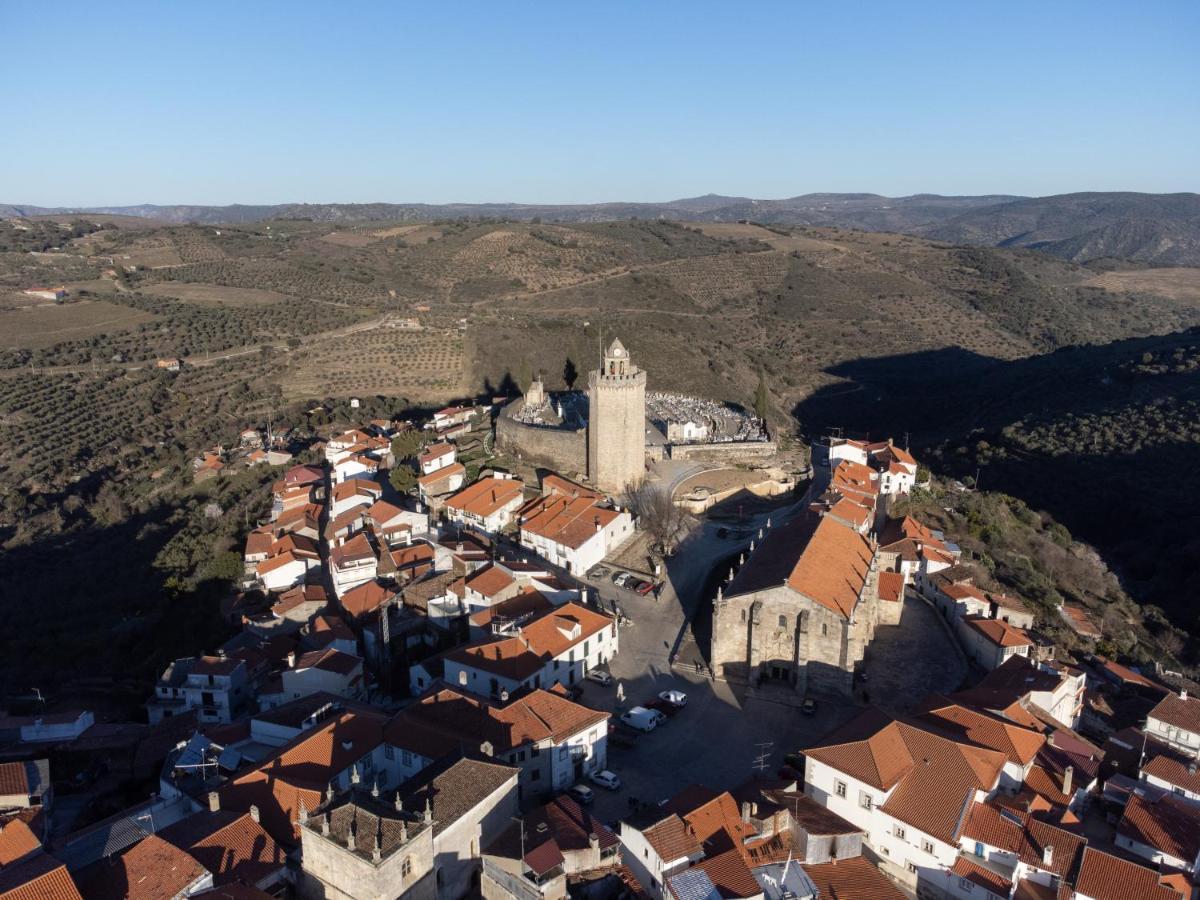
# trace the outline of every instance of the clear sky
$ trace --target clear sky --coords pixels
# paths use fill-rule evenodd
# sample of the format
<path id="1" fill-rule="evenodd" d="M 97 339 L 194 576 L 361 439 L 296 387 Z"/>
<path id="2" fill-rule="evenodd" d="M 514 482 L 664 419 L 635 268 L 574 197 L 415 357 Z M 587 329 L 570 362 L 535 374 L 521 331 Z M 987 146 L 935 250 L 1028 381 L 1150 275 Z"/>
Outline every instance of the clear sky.
<path id="1" fill-rule="evenodd" d="M 0 5 L 0 202 L 46 205 L 108 205 L 141 203 L 424 202 L 665 200 L 711 192 L 771 199 L 818 191 L 1052 194 L 1080 190 L 1200 191 L 1200 1 L 868 2 L 618 2 L 371 3 L 367 2 L 95 2 L 1 0 Z"/>

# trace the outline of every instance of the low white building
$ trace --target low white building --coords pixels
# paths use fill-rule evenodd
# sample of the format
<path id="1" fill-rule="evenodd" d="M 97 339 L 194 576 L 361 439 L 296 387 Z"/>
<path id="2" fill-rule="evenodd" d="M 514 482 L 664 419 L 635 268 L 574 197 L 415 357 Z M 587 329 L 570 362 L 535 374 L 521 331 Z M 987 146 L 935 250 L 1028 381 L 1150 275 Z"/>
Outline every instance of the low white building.
<path id="1" fill-rule="evenodd" d="M 487 534 L 497 534 L 506 528 L 515 518 L 517 511 L 524 503 L 524 483 L 507 475 L 493 475 L 479 480 L 446 499 L 443 508 L 446 518 L 450 521 L 475 528 Z"/>
<path id="2" fill-rule="evenodd" d="M 355 587 L 375 579 L 378 571 L 378 557 L 364 534 L 360 533 L 344 543 L 332 549 L 329 556 L 329 567 L 335 591 L 339 596 Z"/>
<path id="3" fill-rule="evenodd" d="M 1134 792 L 1129 798 L 1114 839 L 1116 845 L 1158 866 L 1180 870 L 1194 878 L 1200 874 L 1200 808 L 1184 799 L 1168 793 L 1153 798 L 1140 792 Z"/>
<path id="4" fill-rule="evenodd" d="M 503 692 L 514 693 L 523 688 L 549 688 L 556 684 L 568 686 L 579 683 L 590 670 L 607 664 L 619 650 L 616 619 L 568 602 L 516 627 L 508 634 L 499 634 L 492 640 L 453 650 L 441 657 L 442 676 L 447 683 L 481 695 L 500 697 Z M 428 663 L 424 667 L 426 676 L 433 676 Z M 420 678 L 420 665 L 412 668 Z"/>
<path id="5" fill-rule="evenodd" d="M 431 445 L 422 452 L 418 459 L 421 475 L 428 475 L 454 464 L 457 459 L 455 445 L 444 442 Z"/>
<path id="6" fill-rule="evenodd" d="M 290 667 L 281 672 L 283 702 L 288 702 L 321 692 L 341 697 L 360 699 L 366 695 L 363 674 L 363 660 L 357 656 L 346 653 L 333 648 L 325 648 L 289 658 Z"/>
<path id="7" fill-rule="evenodd" d="M 1186 690 L 1163 698 L 1147 716 L 1146 731 L 1148 735 L 1180 752 L 1195 758 L 1200 758 L 1200 700 L 1188 696 Z"/>
<path id="8" fill-rule="evenodd" d="M 283 591 L 304 582 L 309 571 L 320 566 L 320 560 L 291 551 L 286 551 L 258 563 L 255 568 L 256 574 L 267 591 Z"/>
<path id="9" fill-rule="evenodd" d="M 578 574 L 587 572 L 632 535 L 634 530 L 631 514 L 608 506 L 603 495 L 556 478 L 557 486 L 523 506 L 518 513 L 520 542 L 552 564 Z M 543 483 L 543 491 L 552 483 L 549 475 Z"/>
<path id="10" fill-rule="evenodd" d="M 147 704 L 148 715 L 151 725 L 164 719 L 193 709 L 201 722 L 227 724 L 244 714 L 251 696 L 247 669 L 243 660 L 235 657 L 202 656 L 177 660 L 168 666 L 156 685 L 155 694 Z"/>
<path id="11" fill-rule="evenodd" d="M 385 740 L 399 752 L 408 754 L 410 767 L 430 764 L 435 757 L 467 747 L 519 769 L 522 800 L 560 793 L 591 773 L 607 767 L 607 740 L 609 713 L 580 705 L 556 693 L 537 689 L 509 702 L 479 697 L 459 689 L 448 687 L 430 693 L 398 714 L 389 725 Z"/>
<path id="12" fill-rule="evenodd" d="M 891 718 L 876 710 L 869 710 L 826 738 L 819 746 L 806 750 L 805 793 L 833 812 L 864 830 L 866 844 L 876 853 L 885 872 L 909 889 L 932 888 L 936 893 L 945 890 L 950 870 L 957 859 L 964 812 L 972 803 L 984 801 L 997 790 L 1006 760 L 1003 753 L 953 741 Z"/>

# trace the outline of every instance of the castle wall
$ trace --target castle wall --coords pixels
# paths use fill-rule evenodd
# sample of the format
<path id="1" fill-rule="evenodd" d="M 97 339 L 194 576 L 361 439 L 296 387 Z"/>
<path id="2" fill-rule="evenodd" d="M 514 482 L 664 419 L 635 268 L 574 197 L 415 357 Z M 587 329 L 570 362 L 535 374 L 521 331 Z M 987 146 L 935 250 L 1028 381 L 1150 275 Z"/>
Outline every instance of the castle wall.
<path id="1" fill-rule="evenodd" d="M 775 441 L 752 441 L 750 442 L 735 442 L 680 444 L 670 444 L 668 456 L 672 459 L 696 459 L 728 462 L 757 461 L 773 458 L 778 450 Z"/>
<path id="2" fill-rule="evenodd" d="M 525 400 L 517 399 L 504 408 L 496 422 L 495 428 L 497 449 L 526 461 L 566 474 L 587 472 L 587 440 L 585 429 L 575 430 L 527 425 L 512 419 L 511 413 L 521 408 Z"/>

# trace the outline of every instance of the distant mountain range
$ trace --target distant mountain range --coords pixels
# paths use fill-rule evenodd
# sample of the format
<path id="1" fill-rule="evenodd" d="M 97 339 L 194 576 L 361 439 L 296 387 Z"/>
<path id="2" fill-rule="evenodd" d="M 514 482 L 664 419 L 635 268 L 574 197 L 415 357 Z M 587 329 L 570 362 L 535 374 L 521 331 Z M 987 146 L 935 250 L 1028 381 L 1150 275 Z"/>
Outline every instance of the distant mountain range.
<path id="1" fill-rule="evenodd" d="M 0 204 L 0 217 L 88 214 L 137 216 L 169 223 L 246 224 L 269 219 L 298 218 L 349 225 L 369 221 L 426 221 L 467 217 L 580 222 L 662 218 L 700 222 L 731 222 L 749 220 L 766 224 L 827 226 L 913 234 L 950 243 L 1036 249 L 1077 263 L 1108 257 L 1161 265 L 1200 265 L 1200 195 L 1192 193 L 1160 194 L 1110 192 L 1068 194 L 1036 198 L 1001 195 L 973 196 L 916 195 L 891 199 L 877 194 L 809 194 L 782 200 L 761 200 L 712 194 L 662 203 L 611 203 L 572 205 L 484 204 L 302 204 L 203 206 L 140 205 L 115 207 L 57 208 Z"/>

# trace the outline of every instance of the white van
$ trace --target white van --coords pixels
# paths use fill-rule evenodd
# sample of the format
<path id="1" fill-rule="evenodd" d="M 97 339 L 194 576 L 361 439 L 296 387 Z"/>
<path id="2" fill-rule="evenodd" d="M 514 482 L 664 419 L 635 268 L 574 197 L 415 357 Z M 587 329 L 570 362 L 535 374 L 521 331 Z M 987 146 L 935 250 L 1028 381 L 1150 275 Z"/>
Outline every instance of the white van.
<path id="1" fill-rule="evenodd" d="M 625 713 L 620 717 L 620 721 L 629 727 L 642 732 L 651 732 L 664 717 L 657 710 L 651 710 L 641 706 L 636 706 Z"/>

